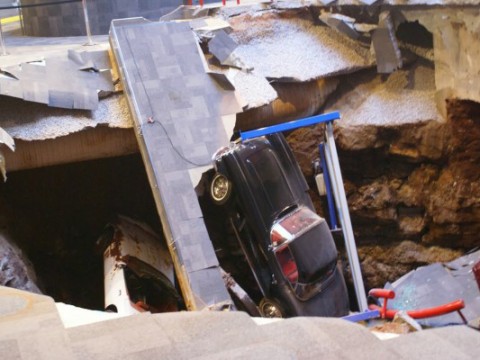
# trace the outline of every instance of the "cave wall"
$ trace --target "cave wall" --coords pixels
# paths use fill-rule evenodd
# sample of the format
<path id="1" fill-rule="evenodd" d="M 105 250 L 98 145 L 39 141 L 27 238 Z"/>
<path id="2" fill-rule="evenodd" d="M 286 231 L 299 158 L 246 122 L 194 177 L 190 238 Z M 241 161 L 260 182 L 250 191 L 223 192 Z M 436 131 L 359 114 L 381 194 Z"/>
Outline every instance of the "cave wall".
<path id="1" fill-rule="evenodd" d="M 382 287 L 386 281 L 392 281 L 416 267 L 439 261 L 449 261 L 480 245 L 480 103 L 465 100 L 449 100 L 447 104 L 448 118 L 444 123 L 434 121 L 390 127 L 376 132 L 374 137 L 364 137 L 368 143 L 380 146 L 362 147 L 344 140 L 350 138 L 349 129 L 337 126 L 335 131 L 348 202 L 360 258 L 367 288 Z M 322 139 L 322 131 L 320 127 L 313 130 L 301 129 L 289 134 L 288 139 L 304 172 L 313 188 L 311 161 L 315 156 L 316 144 Z M 321 214 L 325 208 L 324 201 L 314 191 L 310 191 L 318 210 Z M 361 131 L 357 130 L 356 135 L 363 137 Z"/>
<path id="2" fill-rule="evenodd" d="M 273 84 L 274 88 L 283 90 L 281 99 L 262 109 L 253 109 L 237 117 L 237 128 L 250 128 L 268 125 L 267 121 L 283 121 L 324 112 L 339 110 L 343 118 L 335 123 L 335 133 L 354 230 L 367 288 L 384 286 L 386 281 L 394 281 L 407 272 L 420 266 L 439 261 L 449 261 L 480 245 L 478 235 L 480 228 L 479 180 L 479 131 L 478 64 L 469 65 L 477 57 L 478 9 L 448 9 L 430 8 L 392 12 L 397 27 L 396 36 L 402 52 L 402 68 L 390 74 L 377 74 L 376 69 L 363 69 L 350 74 L 325 78 L 337 81 L 335 88 L 328 93 L 324 104 L 316 104 L 317 111 L 309 113 L 309 107 L 291 100 L 300 94 L 308 94 L 307 86 L 302 93 L 301 84 L 286 85 L 279 81 Z M 325 216 L 325 200 L 316 195 L 311 163 L 317 155 L 317 145 L 322 139 L 322 125 L 312 128 L 295 130 L 287 137 L 312 189 L 311 193 L 318 211 Z M 333 10 L 367 23 L 375 23 L 375 16 L 369 15 L 362 19 L 357 9 L 337 9 Z M 312 22 L 319 15 L 313 10 Z"/>

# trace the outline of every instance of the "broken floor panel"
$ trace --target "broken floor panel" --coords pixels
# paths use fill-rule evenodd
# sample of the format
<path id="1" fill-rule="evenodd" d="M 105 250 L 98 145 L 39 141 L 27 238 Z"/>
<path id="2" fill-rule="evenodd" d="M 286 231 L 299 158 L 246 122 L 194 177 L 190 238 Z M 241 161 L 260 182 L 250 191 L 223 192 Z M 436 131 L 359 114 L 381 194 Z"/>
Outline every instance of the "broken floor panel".
<path id="1" fill-rule="evenodd" d="M 126 99 L 124 95 L 116 94 L 100 100 L 98 108 L 92 111 L 73 111 L 66 109 L 48 107 L 43 104 L 32 103 L 9 97 L 4 96 L 0 96 L 0 127 L 4 128 L 14 139 L 19 140 L 29 141 L 53 139 L 68 135 L 90 128 L 94 128 L 100 125 L 105 125 L 112 128 L 128 129 L 134 127 L 128 111 L 128 107 Z"/>
<path id="2" fill-rule="evenodd" d="M 480 262 L 480 250 L 448 263 L 437 263 L 420 268 L 407 274 L 393 283 L 385 286 L 395 291 L 396 297 L 388 302 L 388 308 L 402 310 L 429 308 L 450 302 L 461 298 L 466 303 L 462 313 L 468 321 L 478 319 L 480 312 L 480 295 L 479 288 L 472 270 L 473 265 Z M 462 318 L 455 312 L 446 315 L 416 320 L 423 325 L 432 327 L 454 324 L 463 324 Z"/>
<path id="3" fill-rule="evenodd" d="M 370 66 L 374 63 L 368 48 L 338 33 L 329 27 L 316 25 L 308 12 L 299 12 L 296 17 L 289 13 L 283 13 L 275 11 L 268 11 L 260 13 L 247 13 L 228 19 L 234 31 L 231 35 L 240 46 L 233 52 L 246 64 L 253 67 L 255 72 L 270 79 L 276 79 L 290 81 L 304 81 L 336 75 L 350 73 Z"/>
<path id="4" fill-rule="evenodd" d="M 339 140 L 342 147 L 352 150 L 356 150 L 383 146 L 387 140 L 378 129 L 382 127 L 392 128 L 407 125 L 412 126 L 419 123 L 425 123 L 431 121 L 440 123 L 445 121 L 436 106 L 435 95 L 434 70 L 432 64 L 424 59 L 421 59 L 408 68 L 397 71 L 387 77 L 368 72 L 344 78 L 335 97 L 326 104 L 326 111 L 341 110 L 343 120 L 335 125 L 339 129 Z"/>
<path id="5" fill-rule="evenodd" d="M 46 104 L 53 107 L 93 110 L 98 107 L 98 91 L 114 91 L 110 68 L 111 68 L 107 44 L 104 42 L 93 47 L 84 47 L 76 45 L 77 39 L 64 39 L 60 40 L 20 38 L 13 38 L 8 44 L 8 55 L 0 58 L 0 95 L 16 97 L 29 101 Z"/>
<path id="6" fill-rule="evenodd" d="M 185 300 L 189 309 L 196 310 L 213 307 L 225 303 L 229 306 L 231 302 L 219 270 L 218 263 L 205 226 L 189 172 L 210 165 L 210 157 L 218 148 L 229 142 L 222 120 L 222 115 L 231 114 L 241 110 L 236 103 L 234 92 L 224 90 L 206 73 L 196 40 L 187 23 L 150 23 L 142 19 L 113 21 L 111 29 L 111 41 L 129 101 L 131 110 L 137 129 L 137 135 L 164 230 Z"/>

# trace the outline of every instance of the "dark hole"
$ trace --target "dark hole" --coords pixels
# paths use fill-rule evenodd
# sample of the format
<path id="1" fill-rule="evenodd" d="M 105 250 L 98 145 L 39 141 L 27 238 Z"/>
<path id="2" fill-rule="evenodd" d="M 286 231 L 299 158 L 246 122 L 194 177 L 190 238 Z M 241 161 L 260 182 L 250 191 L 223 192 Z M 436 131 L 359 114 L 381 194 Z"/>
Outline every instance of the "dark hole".
<path id="1" fill-rule="evenodd" d="M 58 301 L 86 308 L 104 309 L 103 270 L 102 252 L 97 249 L 95 243 L 103 232 L 106 225 L 119 213 L 147 223 L 160 233 L 161 227 L 142 160 L 138 154 L 124 157 L 98 160 L 10 173 L 7 183 L 0 184 L 0 200 L 6 201 L 10 231 L 13 239 L 27 254 L 32 262 L 44 292 Z"/>
<path id="2" fill-rule="evenodd" d="M 425 48 L 433 48 L 433 35 L 422 25 L 417 21 L 413 22 L 404 22 L 399 25 L 397 29 L 396 35 L 399 40 L 411 44 Z"/>

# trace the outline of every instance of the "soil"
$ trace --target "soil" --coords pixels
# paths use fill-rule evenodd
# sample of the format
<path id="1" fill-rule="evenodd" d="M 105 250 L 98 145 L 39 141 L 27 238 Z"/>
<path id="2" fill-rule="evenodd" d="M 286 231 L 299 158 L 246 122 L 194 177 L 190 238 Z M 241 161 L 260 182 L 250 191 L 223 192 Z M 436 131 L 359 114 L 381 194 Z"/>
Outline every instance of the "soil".
<path id="1" fill-rule="evenodd" d="M 471 101 L 451 100 L 447 102 L 448 118 L 445 123 L 431 122 L 412 125 L 403 125 L 377 129 L 378 137 L 385 135 L 397 143 L 397 150 L 392 152 L 391 145 L 353 150 L 341 141 L 337 142 L 351 216 L 367 288 L 382 287 L 386 281 L 392 281 L 416 267 L 440 261 L 449 261 L 461 255 L 466 251 L 480 245 L 480 168 L 480 104 Z M 288 139 L 307 178 L 311 178 L 311 160 L 316 157 L 316 146 L 321 138 L 321 129 L 309 130 L 302 129 L 290 134 Z M 322 213 L 324 206 L 320 197 L 312 190 L 317 209 Z M 341 138 L 343 129 L 337 129 L 336 136 Z"/>

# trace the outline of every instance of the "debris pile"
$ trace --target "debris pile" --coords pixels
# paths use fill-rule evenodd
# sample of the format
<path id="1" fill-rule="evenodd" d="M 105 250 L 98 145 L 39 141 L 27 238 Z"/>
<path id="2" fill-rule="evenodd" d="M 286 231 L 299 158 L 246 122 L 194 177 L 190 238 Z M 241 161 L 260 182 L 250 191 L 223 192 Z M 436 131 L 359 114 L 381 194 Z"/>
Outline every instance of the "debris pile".
<path id="1" fill-rule="evenodd" d="M 178 117 L 192 117 L 192 128 L 202 128 L 204 135 L 212 122 L 212 103 L 217 98 L 214 94 L 228 89 L 229 95 L 219 101 L 227 114 L 241 110 L 231 90 L 235 89 L 243 112 L 237 115 L 236 130 L 244 130 L 333 110 L 339 110 L 343 119 L 336 122 L 336 133 L 352 219 L 367 287 L 380 287 L 420 265 L 450 261 L 477 245 L 480 228 L 480 111 L 476 65 L 467 66 L 478 50 L 473 44 L 478 37 L 478 9 L 467 9 L 457 16 L 449 10 L 431 8 L 424 14 L 414 7 L 390 11 L 374 6 L 365 11 L 352 7 L 324 7 L 318 4 L 284 3 L 260 4 L 249 7 L 190 10 L 184 7 L 161 18 L 161 22 L 178 21 L 184 24 L 153 24 L 161 28 L 181 28 L 187 34 L 192 28 L 197 36 L 188 40 L 195 50 L 197 38 L 206 57 L 206 64 L 197 63 L 198 77 L 183 72 L 182 63 L 191 60 L 180 56 L 162 69 L 165 78 L 177 71 L 188 78 L 195 90 L 180 91 L 180 86 L 155 93 L 162 101 L 149 103 L 161 116 L 143 119 L 142 125 L 154 127 L 164 122 L 179 133 L 172 138 L 162 125 L 172 149 L 172 159 L 183 153 L 194 156 L 193 165 L 207 164 L 212 149 L 197 150 L 194 133 L 179 125 Z M 44 59 L 33 58 L 12 46 L 19 53 L 15 63 L 0 63 L 0 93 L 61 108 L 89 109 L 93 112 L 68 113 L 54 108 L 39 120 L 33 108 L 21 107 L 30 114 L 26 117 L 12 113 L 20 111 L 4 100 L 0 124 L 14 139 L 33 140 L 53 138 L 102 124 L 117 127 L 133 127 L 127 116 L 125 99 L 118 94 L 97 102 L 103 91 L 114 92 L 107 50 L 84 52 L 63 49 L 60 56 L 54 46 Z M 323 129 L 318 128 L 293 131 L 288 138 L 307 177 L 312 175 L 311 162 L 316 156 Z M 178 101 L 183 98 L 196 98 L 200 94 L 206 98 L 202 111 L 191 108 L 173 115 L 163 101 Z M 61 79 L 47 76 L 57 69 L 67 69 L 72 77 Z M 209 94 L 199 80 L 204 78 L 201 65 L 208 67 Z M 1 133 L 0 142 L 13 150 L 13 139 Z M 322 200 L 312 191 L 318 211 L 322 213 Z M 151 69 L 141 76 L 152 76 L 152 84 L 160 81 Z M 150 39 L 143 38 L 131 48 L 141 49 Z M 169 180 L 177 185 L 178 168 Z M 0 169 L 3 175 L 6 169 L 0 152 Z M 178 200 L 171 191 L 170 206 Z M 156 67 L 163 55 L 155 57 L 153 63 Z M 40 74 L 45 74 L 47 82 L 40 82 Z M 196 196 L 190 191 L 187 203 Z M 199 275 L 196 266 L 190 274 Z M 194 219 L 201 224 L 200 213 Z M 210 265 L 201 270 L 212 270 Z"/>
<path id="2" fill-rule="evenodd" d="M 445 44 L 457 41 L 463 51 L 469 52 L 462 43 L 471 36 L 470 11 L 462 25 L 466 34 L 454 33 L 459 37 L 448 40 L 445 31 L 442 38 L 439 28 L 448 29 L 440 13 L 430 9 L 430 18 L 413 10 L 368 13 L 336 7 L 330 12 L 310 6 L 283 6 L 278 5 L 255 7 L 242 11 L 223 10 L 223 14 L 232 27 L 230 37 L 238 43 L 235 53 L 250 68 L 249 72 L 266 78 L 279 97 L 268 104 L 255 108 L 251 106 L 237 117 L 237 129 L 250 129 L 317 113 L 339 110 L 343 118 L 336 123 L 336 133 L 352 218 L 369 287 L 378 287 L 421 264 L 450 260 L 478 244 L 480 200 L 478 154 L 480 150 L 479 142 L 478 103 L 453 99 L 461 90 L 446 91 L 446 83 L 464 71 L 460 64 L 446 73 L 442 64 L 445 60 Z M 302 129 L 289 134 L 289 140 L 306 175 L 312 174 L 311 162 L 317 155 L 316 147 L 322 136 L 321 129 Z M 383 262 L 370 256 L 372 249 L 403 254 L 404 250 L 414 246 L 419 256 L 398 256 Z M 391 51 L 382 51 L 390 41 Z M 317 197 L 317 210 L 323 209 Z M 435 251 L 425 254 L 432 245 Z"/>

